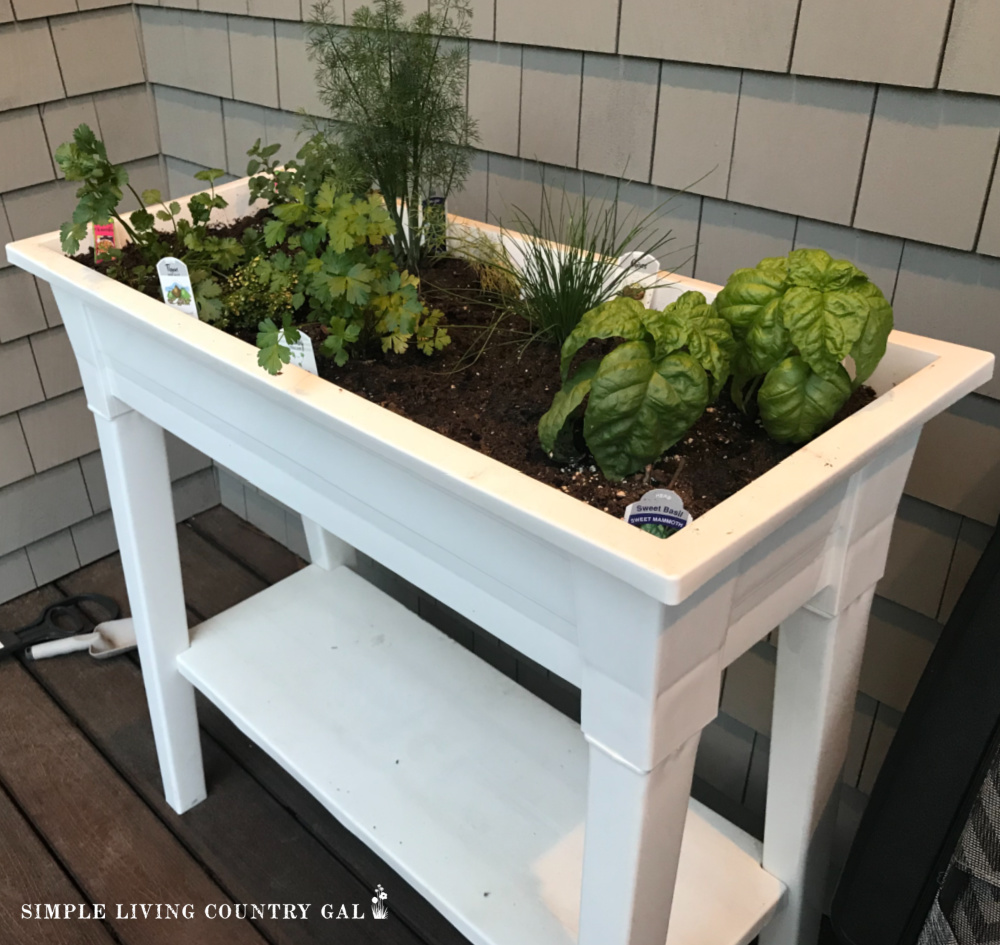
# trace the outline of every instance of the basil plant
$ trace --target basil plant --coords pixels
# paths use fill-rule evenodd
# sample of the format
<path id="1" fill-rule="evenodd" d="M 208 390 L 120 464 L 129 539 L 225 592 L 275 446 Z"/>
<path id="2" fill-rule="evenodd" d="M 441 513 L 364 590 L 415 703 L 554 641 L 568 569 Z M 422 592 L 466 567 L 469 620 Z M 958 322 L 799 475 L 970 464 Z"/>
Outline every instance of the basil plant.
<path id="1" fill-rule="evenodd" d="M 836 260 L 823 250 L 799 249 L 784 257 L 763 259 L 756 268 L 735 270 L 714 302 L 719 314 L 728 322 L 739 345 L 733 364 L 733 400 L 744 410 L 755 394 L 760 417 L 768 435 L 780 442 L 802 443 L 812 438 L 832 420 L 854 390 L 868 379 L 885 353 L 888 336 L 893 326 L 892 308 L 881 292 L 862 271 L 846 260 Z M 842 362 L 849 356 L 853 363 L 853 379 Z"/>
<path id="2" fill-rule="evenodd" d="M 539 421 L 539 435 L 543 448 L 553 456 L 582 413 L 583 438 L 601 470 L 608 479 L 622 479 L 655 461 L 686 433 L 724 386 L 736 348 L 729 326 L 699 292 L 687 292 L 663 311 L 646 310 L 639 301 L 625 297 L 614 298 L 585 313 L 561 348 L 562 389 L 555 395 L 551 408 Z M 623 341 L 600 359 L 586 360 L 570 373 L 574 357 L 590 340 L 619 338 Z"/>

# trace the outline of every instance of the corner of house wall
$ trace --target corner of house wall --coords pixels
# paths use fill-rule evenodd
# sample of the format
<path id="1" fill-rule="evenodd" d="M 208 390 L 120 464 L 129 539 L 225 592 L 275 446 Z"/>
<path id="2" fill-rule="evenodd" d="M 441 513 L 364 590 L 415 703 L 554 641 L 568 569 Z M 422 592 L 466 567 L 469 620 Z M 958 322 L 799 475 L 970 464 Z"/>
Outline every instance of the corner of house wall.
<path id="1" fill-rule="evenodd" d="M 75 2 L 39 5 L 23 0 L 0 3 L 0 61 L 5 62 L 0 119 L 0 518 L 4 523 L 0 554 L 0 600 L 6 600 L 78 567 L 114 548 L 114 533 L 102 492 L 96 435 L 72 352 L 49 286 L 7 263 L 2 244 L 59 227 L 73 213 L 76 186 L 63 180 L 51 155 L 82 121 L 102 135 L 112 159 L 125 164 L 137 189 L 165 188 L 166 170 L 148 75 L 139 11 L 133 2 L 90 0 L 80 10 Z M 177 458 L 175 500 L 180 509 L 204 507 L 218 491 L 205 479 L 204 466 L 175 448 Z M 96 56 L 92 50 L 112 45 L 115 56 Z"/>

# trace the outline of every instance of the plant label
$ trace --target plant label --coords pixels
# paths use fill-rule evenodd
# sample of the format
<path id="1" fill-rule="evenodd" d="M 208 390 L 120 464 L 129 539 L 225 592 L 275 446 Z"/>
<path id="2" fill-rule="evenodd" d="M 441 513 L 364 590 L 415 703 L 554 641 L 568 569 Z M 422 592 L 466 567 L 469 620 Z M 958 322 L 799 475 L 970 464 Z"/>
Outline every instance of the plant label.
<path id="1" fill-rule="evenodd" d="M 114 223 L 110 222 L 105 224 L 93 224 L 93 235 L 94 243 L 95 261 L 102 261 L 102 257 L 110 251 L 117 247 L 116 237 Z"/>
<path id="2" fill-rule="evenodd" d="M 621 286 L 620 293 L 625 296 L 641 302 L 647 310 L 652 307 L 653 295 L 652 290 L 660 285 L 658 274 L 661 270 L 661 264 L 657 258 L 647 253 L 632 251 L 619 257 L 618 265 L 622 273 L 627 273 L 624 284 Z"/>
<path id="3" fill-rule="evenodd" d="M 298 366 L 314 375 L 318 376 L 317 364 L 312 341 L 309 336 L 300 332 L 300 340 L 293 344 L 288 343 L 282 330 L 279 335 L 279 343 L 288 347 L 290 352 L 289 363 Z"/>
<path id="4" fill-rule="evenodd" d="M 671 490 L 658 489 L 647 492 L 640 500 L 627 506 L 624 517 L 626 522 L 661 538 L 669 537 L 691 522 L 693 517 L 685 510 L 681 498 Z"/>
<path id="5" fill-rule="evenodd" d="M 623 268 L 630 268 L 633 273 L 656 276 L 661 271 L 661 265 L 658 259 L 650 254 L 639 251 L 631 251 L 618 258 L 618 265 Z"/>
<path id="6" fill-rule="evenodd" d="M 447 217 L 444 197 L 438 196 L 431 196 L 423 201 L 423 211 L 424 239 L 426 251 L 431 255 L 444 255 L 447 250 Z"/>
<path id="7" fill-rule="evenodd" d="M 164 302 L 171 307 L 197 319 L 198 315 L 191 282 L 186 264 L 174 257 L 164 257 L 156 264 Z"/>

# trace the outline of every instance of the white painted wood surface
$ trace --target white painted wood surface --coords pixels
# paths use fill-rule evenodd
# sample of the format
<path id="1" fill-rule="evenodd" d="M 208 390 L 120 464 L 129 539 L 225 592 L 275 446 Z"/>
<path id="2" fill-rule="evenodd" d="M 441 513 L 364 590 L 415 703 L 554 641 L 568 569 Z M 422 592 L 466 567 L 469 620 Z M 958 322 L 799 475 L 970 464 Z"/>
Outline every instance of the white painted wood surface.
<path id="1" fill-rule="evenodd" d="M 869 610 L 874 590 L 874 583 L 836 615 L 825 615 L 803 607 L 780 625 L 770 763 L 771 767 L 766 806 L 763 866 L 789 883 L 789 898 L 787 906 L 761 934 L 761 945 L 816 941 L 827 882 L 829 854 L 836 817 L 839 784 L 856 696 Z"/>
<path id="2" fill-rule="evenodd" d="M 56 233 L 9 245 L 11 262 L 52 283 L 79 363 L 90 407 L 108 419 L 103 437 L 118 470 L 108 475 L 168 799 L 181 812 L 203 795 L 188 689 L 178 666 L 394 863 L 477 943 L 551 945 L 576 938 L 577 901 L 580 945 L 748 942 L 777 898 L 778 880 L 790 887 L 771 928 L 769 945 L 808 945 L 818 919 L 810 879 L 826 866 L 820 813 L 828 804 L 851 716 L 844 696 L 854 688 L 869 589 L 882 575 L 893 516 L 922 424 L 986 380 L 992 373 L 993 355 L 894 331 L 874 378 L 878 399 L 664 542 L 292 366 L 276 378 L 262 374 L 255 349 L 61 256 Z M 482 691 L 451 690 L 450 709 L 416 684 L 407 665 L 387 661 L 383 712 L 399 712 L 401 686 L 451 734 L 437 742 L 425 737 L 420 783 L 440 781 L 445 771 L 474 796 L 453 799 L 489 852 L 483 861 L 433 806 L 415 812 L 399 795 L 415 790 L 376 751 L 386 738 L 404 737 L 422 717 L 400 721 L 399 736 L 374 731 L 359 707 L 380 708 L 348 684 L 337 689 L 359 701 L 331 713 L 317 701 L 335 688 L 315 677 L 336 671 L 315 649 L 317 615 L 307 597 L 286 602 L 308 639 L 266 627 L 273 652 L 264 660 L 241 656 L 243 627 L 254 627 L 262 596 L 211 621 L 190 651 L 177 615 L 180 606 L 176 543 L 166 534 L 169 488 L 155 443 L 164 427 L 304 515 L 315 566 L 303 580 L 354 581 L 342 567 L 357 548 L 582 689 L 582 733 L 494 675 L 443 655 L 457 648 L 443 637 L 411 655 L 435 679 L 433 665 L 480 674 Z M 684 805 L 699 732 L 715 716 L 722 669 L 779 623 L 790 629 L 781 635 L 764 858 L 772 877 L 753 867 L 726 893 L 735 913 L 712 898 L 737 851 Z M 322 756 L 341 751 L 343 777 L 359 779 L 372 797 L 397 798 L 414 825 L 386 819 L 323 781 Z M 565 737 L 579 770 L 569 786 L 547 753 Z M 350 583 L 356 618 L 383 612 L 371 589 Z M 687 279 L 657 290 L 657 306 L 690 287 L 712 295 L 719 288 Z M 491 767 L 496 757 L 528 766 L 514 787 Z M 221 188 L 237 217 L 247 205 L 245 181 Z M 405 854 L 376 836 L 380 829 L 399 834 Z M 427 635 L 411 615 L 403 642 Z M 208 656 L 214 626 L 225 657 Z M 491 707 L 457 714 L 455 704 Z M 270 694 L 265 701 L 239 675 Z"/>
<path id="3" fill-rule="evenodd" d="M 94 412 L 109 492 L 116 494 L 114 517 L 129 598 L 166 799 L 177 810 L 186 810 L 207 797 L 193 688 L 179 674 L 175 659 L 189 647 L 189 641 L 166 451 L 163 430 L 134 410 L 108 418 Z"/>
<path id="4" fill-rule="evenodd" d="M 320 525 L 308 518 L 303 517 L 302 521 L 310 560 L 314 564 L 328 570 L 342 565 L 353 567 L 356 563 L 356 550 L 324 529 Z"/>
<path id="5" fill-rule="evenodd" d="M 579 727 L 346 568 L 327 571 L 313 565 L 192 630 L 192 646 L 177 660 L 181 672 L 314 793 L 327 808 L 405 877 L 473 941 L 495 945 L 569 945 L 576 937 L 588 776 L 588 748 Z M 679 817 L 688 820 L 670 945 L 741 945 L 756 933 L 780 899 L 784 888 L 756 860 L 688 807 L 685 790 Z M 619 916 L 614 872 L 609 870 L 596 913 Z M 590 939 L 608 945 L 616 935 L 606 919 Z M 625 828 L 623 817 L 600 818 L 613 833 Z M 663 904 L 661 887 L 651 902 Z"/>

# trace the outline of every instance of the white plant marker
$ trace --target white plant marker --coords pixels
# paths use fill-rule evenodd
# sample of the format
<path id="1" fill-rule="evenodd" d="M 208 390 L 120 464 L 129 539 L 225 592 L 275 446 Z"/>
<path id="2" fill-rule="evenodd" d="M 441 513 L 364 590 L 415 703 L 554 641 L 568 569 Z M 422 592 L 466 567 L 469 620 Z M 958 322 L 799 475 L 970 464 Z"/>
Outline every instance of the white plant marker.
<path id="1" fill-rule="evenodd" d="M 661 265 L 658 259 L 650 254 L 636 251 L 632 251 L 624 254 L 618 258 L 618 264 L 623 268 L 630 267 L 634 267 L 634 272 L 649 275 L 656 276 L 661 270 Z"/>
<path id="2" fill-rule="evenodd" d="M 174 257 L 164 257 L 157 263 L 157 271 L 159 278 L 164 302 L 171 307 L 196 318 L 198 317 L 197 307 L 194 298 L 192 285 L 186 264 Z"/>
<path id="3" fill-rule="evenodd" d="M 618 258 L 618 265 L 623 272 L 631 267 L 630 274 L 626 282 L 621 285 L 622 289 L 631 286 L 636 286 L 646 291 L 641 303 L 647 308 L 651 308 L 651 291 L 658 283 L 661 264 L 657 258 L 650 254 L 637 251 L 632 251 L 624 254 Z"/>
<path id="4" fill-rule="evenodd" d="M 290 359 L 289 363 L 302 368 L 312 374 L 318 376 L 318 369 L 312 341 L 310 337 L 301 331 L 299 341 L 293 344 L 288 342 L 283 329 L 279 332 L 279 343 L 289 348 L 290 352 Z"/>
<path id="5" fill-rule="evenodd" d="M 666 489 L 657 489 L 646 492 L 639 500 L 628 505 L 624 515 L 625 521 L 638 527 L 655 526 L 661 531 L 667 531 L 659 537 L 667 537 L 683 528 L 692 521 L 692 516 L 684 507 L 682 499 L 673 491 Z"/>

